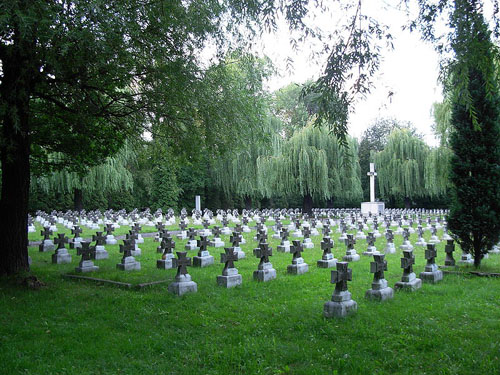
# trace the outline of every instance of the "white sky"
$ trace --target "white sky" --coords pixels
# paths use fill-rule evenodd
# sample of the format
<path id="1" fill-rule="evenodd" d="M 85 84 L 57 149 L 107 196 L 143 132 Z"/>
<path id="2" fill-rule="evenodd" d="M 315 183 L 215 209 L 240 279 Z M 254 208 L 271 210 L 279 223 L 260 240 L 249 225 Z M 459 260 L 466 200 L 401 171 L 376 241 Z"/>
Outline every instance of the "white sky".
<path id="1" fill-rule="evenodd" d="M 375 88 L 367 98 L 356 105 L 355 112 L 350 118 L 349 131 L 351 135 L 359 138 L 365 129 L 378 118 L 389 117 L 404 121 L 410 121 L 424 137 L 427 144 L 434 145 L 438 143 L 433 134 L 431 128 L 433 121 L 431 110 L 433 103 L 442 100 L 441 88 L 437 81 L 438 77 L 438 56 L 431 46 L 421 41 L 418 32 L 401 31 L 401 27 L 407 20 L 405 14 L 386 6 L 387 0 L 372 0 L 364 3 L 363 12 L 389 25 L 394 39 L 394 50 L 382 51 L 383 60 L 374 82 Z M 300 54 L 294 53 L 289 44 L 289 36 L 286 25 L 275 34 L 264 36 L 261 52 L 270 57 L 280 72 L 281 77 L 276 77 L 269 81 L 269 89 L 273 91 L 292 82 L 302 83 L 311 78 L 317 78 L 322 70 L 322 60 L 319 64 L 309 61 L 310 50 L 314 45 L 302 45 Z M 328 29 L 334 27 L 336 22 L 329 16 L 320 15 L 314 19 L 314 24 Z M 286 70 L 286 57 L 291 57 L 294 61 L 292 72 Z M 392 98 L 388 99 L 389 92 L 393 92 Z"/>

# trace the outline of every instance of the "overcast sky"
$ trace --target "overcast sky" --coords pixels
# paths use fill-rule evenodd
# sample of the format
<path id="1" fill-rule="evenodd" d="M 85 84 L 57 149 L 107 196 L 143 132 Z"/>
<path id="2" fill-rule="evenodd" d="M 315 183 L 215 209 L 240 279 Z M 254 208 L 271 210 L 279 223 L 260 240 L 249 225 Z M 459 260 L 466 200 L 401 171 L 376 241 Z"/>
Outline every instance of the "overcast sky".
<path id="1" fill-rule="evenodd" d="M 355 113 L 350 117 L 349 133 L 356 137 L 360 137 L 364 130 L 378 118 L 389 117 L 413 123 L 429 145 L 438 145 L 431 129 L 433 122 L 431 111 L 433 102 L 442 100 L 441 88 L 437 81 L 438 77 L 438 57 L 432 47 L 420 40 L 418 33 L 411 33 L 407 31 L 401 31 L 401 26 L 408 20 L 404 14 L 390 7 L 384 6 L 388 1 L 380 0 L 374 0 L 367 3 L 363 10 L 390 26 L 394 39 L 394 50 L 383 51 L 383 61 L 375 81 L 375 88 L 366 100 L 361 101 L 355 108 Z M 314 46 L 307 44 L 302 45 L 301 50 L 298 54 L 293 52 L 289 44 L 289 35 L 287 30 L 285 26 L 276 34 L 264 36 L 262 52 L 271 58 L 280 71 L 281 77 L 275 77 L 269 83 L 269 89 L 274 90 L 293 82 L 302 83 L 309 79 L 318 77 L 322 70 L 322 65 L 309 60 L 309 52 Z M 322 28 L 335 27 L 336 23 L 331 15 L 325 16 L 320 15 L 315 17 L 315 24 L 320 24 Z M 286 71 L 286 57 L 290 57 L 294 60 L 293 71 Z M 389 91 L 394 94 L 389 98 Z"/>

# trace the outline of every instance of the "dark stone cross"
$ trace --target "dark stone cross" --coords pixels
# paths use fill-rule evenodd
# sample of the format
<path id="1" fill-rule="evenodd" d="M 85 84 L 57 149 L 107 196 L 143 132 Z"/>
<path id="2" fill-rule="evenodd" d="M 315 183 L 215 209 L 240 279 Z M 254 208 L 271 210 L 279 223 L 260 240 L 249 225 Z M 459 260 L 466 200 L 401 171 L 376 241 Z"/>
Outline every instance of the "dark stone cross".
<path id="1" fill-rule="evenodd" d="M 185 231 L 187 226 L 185 222 L 182 219 L 179 224 L 179 227 L 181 231 Z"/>
<path id="2" fill-rule="evenodd" d="M 356 244 L 356 240 L 352 234 L 347 234 L 347 238 L 344 240 L 348 250 L 350 250 L 354 249 L 354 245 Z"/>
<path id="3" fill-rule="evenodd" d="M 64 236 L 66 235 L 63 233 L 59 233 L 56 238 L 54 238 L 53 242 L 58 245 L 56 251 L 60 249 L 61 249 L 65 248 L 65 244 L 68 243 L 68 238 Z"/>
<path id="4" fill-rule="evenodd" d="M 311 231 L 309 227 L 305 227 L 303 231 L 302 230 L 305 239 L 308 238 L 310 238 Z"/>
<path id="5" fill-rule="evenodd" d="M 202 256 L 202 252 L 207 250 L 207 247 L 209 243 L 207 236 L 200 236 L 200 240 L 197 240 L 197 247 L 199 247 L 198 256 L 200 257 Z"/>
<path id="6" fill-rule="evenodd" d="M 106 224 L 106 233 L 107 235 L 111 235 L 114 230 L 113 225 L 111 224 Z"/>
<path id="7" fill-rule="evenodd" d="M 139 233 L 142 229 L 142 227 L 137 223 L 133 223 L 135 224 L 131 227 L 132 229 L 135 233 Z"/>
<path id="8" fill-rule="evenodd" d="M 348 262 L 336 262 L 337 269 L 331 271 L 331 283 L 336 284 L 335 289 L 335 293 L 343 292 L 348 290 L 347 281 L 352 281 L 352 269 L 348 268 Z"/>
<path id="9" fill-rule="evenodd" d="M 233 248 L 238 247 L 241 241 L 241 236 L 238 232 L 234 231 L 232 235 L 230 237 L 230 241 L 232 244 Z"/>
<path id="10" fill-rule="evenodd" d="M 234 248 L 232 247 L 228 247 L 230 248 L 224 248 L 225 252 L 221 254 L 221 263 L 225 263 L 224 269 L 223 272 L 229 268 L 234 268 L 234 261 L 238 261 L 238 254 L 234 252 Z"/>
<path id="11" fill-rule="evenodd" d="M 366 238 L 367 243 L 369 247 L 373 247 L 375 243 L 376 239 L 373 232 L 369 232 Z"/>
<path id="12" fill-rule="evenodd" d="M 119 252 L 124 254 L 122 259 L 124 259 L 127 257 L 131 256 L 131 253 L 134 248 L 135 248 L 135 244 L 133 239 L 127 239 L 122 241 L 125 243 L 122 246 L 120 243 L 119 248 Z"/>
<path id="13" fill-rule="evenodd" d="M 166 229 L 164 229 L 159 232 L 159 236 L 162 240 L 163 239 L 170 237 L 170 234 L 168 230 Z"/>
<path id="14" fill-rule="evenodd" d="M 387 229 L 386 235 L 385 236 L 388 243 L 392 243 L 394 239 L 394 235 L 391 229 Z"/>
<path id="15" fill-rule="evenodd" d="M 403 252 L 403 256 L 401 259 L 401 268 L 403 268 L 405 274 L 409 274 L 413 272 L 413 266 L 415 262 L 415 258 L 412 250 L 404 250 Z"/>
<path id="16" fill-rule="evenodd" d="M 322 232 L 325 237 L 329 235 L 331 231 L 330 226 L 328 225 L 324 225 Z"/>
<path id="17" fill-rule="evenodd" d="M 260 258 L 260 262 L 259 265 L 261 265 L 264 263 L 268 263 L 269 261 L 269 256 L 272 256 L 272 248 L 270 248 L 268 243 L 260 243 L 258 248 L 254 249 L 254 252 L 255 256 Z"/>
<path id="18" fill-rule="evenodd" d="M 358 231 L 363 232 L 363 226 L 364 228 L 363 224 L 364 223 L 358 223 Z"/>
<path id="19" fill-rule="evenodd" d="M 157 222 L 155 226 L 157 228 L 158 232 L 162 232 L 165 228 L 165 225 L 161 222 Z"/>
<path id="20" fill-rule="evenodd" d="M 222 225 L 225 227 L 227 227 L 228 223 L 227 217 L 225 216 L 224 216 L 221 221 Z"/>
<path id="21" fill-rule="evenodd" d="M 404 240 L 404 241 L 408 241 L 410 236 L 409 229 L 410 228 L 404 228 L 403 235 L 402 233 Z"/>
<path id="22" fill-rule="evenodd" d="M 91 259 L 95 258 L 95 247 L 91 247 L 89 242 L 81 242 L 81 247 L 77 248 L 77 255 L 81 255 L 82 257 L 80 262 L 80 266 L 81 265 L 83 261 L 91 260 Z"/>
<path id="23" fill-rule="evenodd" d="M 242 219 L 242 221 L 243 225 L 247 225 L 249 220 L 247 216 L 244 216 Z"/>
<path id="24" fill-rule="evenodd" d="M 437 229 L 435 224 L 432 224 L 431 229 L 431 233 L 434 237 L 437 233 Z"/>
<path id="25" fill-rule="evenodd" d="M 175 248 L 176 243 L 173 241 L 171 237 L 163 237 L 161 244 L 162 249 L 163 247 L 163 252 L 162 259 L 164 259 L 166 258 L 166 254 L 171 254 Z"/>
<path id="26" fill-rule="evenodd" d="M 235 231 L 239 233 L 242 233 L 243 230 L 241 224 L 236 224 L 235 227 Z"/>
<path id="27" fill-rule="evenodd" d="M 191 266 L 191 258 L 186 256 L 188 252 L 176 252 L 178 258 L 174 258 L 175 262 L 175 266 L 178 267 L 176 277 L 178 277 L 181 275 L 188 275 L 187 266 Z"/>
<path id="28" fill-rule="evenodd" d="M 445 265 L 448 266 L 454 266 L 455 264 L 455 260 L 453 257 L 453 253 L 455 250 L 454 240 L 453 239 L 449 239 L 448 241 L 447 239 L 447 244 L 445 246 L 445 254 L 446 252 Z"/>
<path id="29" fill-rule="evenodd" d="M 51 231 L 49 227 L 44 227 L 44 230 L 41 231 L 41 235 L 45 236 L 44 237 L 43 240 L 48 240 L 50 235 L 52 235 L 53 234 L 52 229 Z"/>
<path id="30" fill-rule="evenodd" d="M 425 259 L 427 259 L 427 263 L 428 265 L 433 264 L 435 263 L 435 259 L 437 255 L 437 252 L 435 248 L 435 244 L 427 244 L 427 248 L 425 251 Z"/>
<path id="31" fill-rule="evenodd" d="M 194 228 L 190 227 L 187 232 L 187 235 L 189 239 L 189 241 L 191 241 L 195 240 L 195 238 L 196 232 Z"/>
<path id="32" fill-rule="evenodd" d="M 423 228 L 420 224 L 417 229 L 418 235 L 420 238 L 423 236 Z"/>
<path id="33" fill-rule="evenodd" d="M 370 263 L 370 272 L 375 274 L 374 275 L 374 280 L 379 280 L 384 279 L 384 273 L 387 269 L 387 260 L 385 260 L 385 254 L 376 254 L 378 255 L 373 255 L 375 261 Z"/>
<path id="34" fill-rule="evenodd" d="M 134 242 L 135 244 L 135 242 L 138 238 L 138 237 L 137 233 L 133 232 L 134 231 L 129 231 L 129 234 L 126 234 L 126 239 L 129 240 L 133 240 Z"/>
<path id="35" fill-rule="evenodd" d="M 280 233 L 281 241 L 282 246 L 285 240 L 286 241 L 287 241 L 289 234 L 288 229 L 286 228 L 282 228 Z"/>
<path id="36" fill-rule="evenodd" d="M 204 228 L 205 229 L 207 229 L 208 228 L 210 224 L 208 220 L 206 219 L 204 219 L 202 224 Z"/>
<path id="37" fill-rule="evenodd" d="M 326 256 L 327 254 L 331 254 L 331 249 L 333 248 L 334 244 L 332 239 L 328 237 L 324 237 L 322 242 L 321 243 L 321 248 L 323 251 L 323 256 Z"/>
<path id="38" fill-rule="evenodd" d="M 262 230 L 258 232 L 258 238 L 259 244 L 266 243 L 266 242 L 268 238 L 267 234 Z"/>
<path id="39" fill-rule="evenodd" d="M 82 230 L 79 226 L 75 226 L 72 230 L 71 228 L 71 232 L 75 237 L 75 238 L 79 237 L 82 232 Z"/>
<path id="40" fill-rule="evenodd" d="M 96 246 L 103 246 L 105 243 L 106 238 L 107 237 L 103 236 L 103 232 L 97 232 L 95 233 L 97 234 L 92 236 L 92 241 L 96 241 Z"/>
<path id="41" fill-rule="evenodd" d="M 373 225 L 374 230 L 378 230 L 379 225 L 377 221 L 375 221 L 374 220 Z"/>
<path id="42" fill-rule="evenodd" d="M 293 243 L 294 244 L 290 247 L 290 251 L 293 255 L 293 260 L 297 260 L 296 259 L 301 257 L 301 254 L 304 250 L 302 243 L 298 240 L 294 240 Z"/>
<path id="43" fill-rule="evenodd" d="M 213 230 L 212 230 L 214 237 L 215 238 L 219 238 L 220 234 L 221 234 L 221 230 L 219 226 L 214 226 Z"/>

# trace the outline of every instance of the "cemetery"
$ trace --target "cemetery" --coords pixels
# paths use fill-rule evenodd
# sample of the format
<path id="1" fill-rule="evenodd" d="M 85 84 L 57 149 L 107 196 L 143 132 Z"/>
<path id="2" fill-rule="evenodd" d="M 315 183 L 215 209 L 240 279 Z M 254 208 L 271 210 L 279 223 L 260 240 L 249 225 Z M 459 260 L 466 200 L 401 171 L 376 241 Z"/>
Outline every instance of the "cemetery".
<path id="1" fill-rule="evenodd" d="M 0 315 L 0 374 L 309 374 L 500 374 L 500 57 L 500 18 L 496 0 L 396 1 L 207 1 L 11 1 L 0 5 Z"/>

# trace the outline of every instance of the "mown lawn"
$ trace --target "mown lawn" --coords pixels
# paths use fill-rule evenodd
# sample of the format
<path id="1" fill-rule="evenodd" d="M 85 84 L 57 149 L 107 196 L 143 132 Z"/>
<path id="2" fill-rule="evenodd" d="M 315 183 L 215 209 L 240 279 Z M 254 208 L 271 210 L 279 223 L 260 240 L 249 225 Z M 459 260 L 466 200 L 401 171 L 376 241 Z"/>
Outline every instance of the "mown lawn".
<path id="1" fill-rule="evenodd" d="M 331 270 L 316 268 L 316 261 L 321 258 L 320 237 L 314 237 L 315 248 L 304 252 L 303 257 L 309 265 L 309 273 L 297 276 L 287 275 L 286 268 L 293 256 L 275 252 L 271 260 L 278 274 L 277 279 L 267 283 L 258 283 L 251 279 L 259 261 L 251 252 L 256 245 L 252 234 L 245 234 L 248 243 L 242 246 L 247 258 L 235 263 L 243 277 L 243 285 L 230 290 L 216 286 L 216 277 L 224 267 L 219 262 L 222 249 L 209 248 L 217 263 L 204 269 L 190 268 L 190 273 L 198 285 L 198 293 L 178 297 L 167 293 L 167 283 L 139 290 L 132 290 L 85 281 L 65 280 L 60 275 L 73 272 L 79 260 L 72 249 L 73 261 L 68 265 L 51 265 L 51 253 L 39 253 L 37 248 L 30 248 L 33 273 L 48 285 L 40 290 L 29 290 L 4 279 L 0 285 L 0 346 L 1 373 L 12 374 L 331 374 L 500 374 L 500 279 L 448 274 L 438 285 L 425 284 L 415 293 L 397 292 L 393 300 L 382 303 L 369 301 L 364 298 L 373 276 L 369 271 L 370 258 L 361 255 L 361 261 L 349 264 L 354 273 L 349 288 L 358 304 L 357 315 L 343 319 L 324 319 L 323 304 L 330 299 L 334 286 L 329 283 Z M 117 246 L 106 246 L 111 259 L 94 262 L 101 270 L 88 276 L 135 283 L 157 280 L 173 280 L 175 270 L 156 270 L 156 243 L 149 237 L 141 246 L 142 271 L 128 272 L 115 271 L 115 265 L 121 258 Z M 401 275 L 400 263 L 401 251 L 387 256 L 388 268 L 386 277 L 392 287 Z M 491 255 L 484 261 L 483 270 L 500 272 L 500 255 Z M 423 248 L 416 248 L 416 273 L 422 272 L 425 262 Z M 345 245 L 336 240 L 334 252 L 337 259 L 345 254 Z M 438 265 L 444 262 L 444 242 L 438 245 Z M 366 249 L 366 241 L 358 241 L 356 248 L 360 254 Z M 378 249 L 383 249 L 386 240 L 379 238 L 376 243 Z M 177 240 L 177 251 L 187 242 Z M 396 236 L 396 248 L 402 243 L 402 237 Z M 270 240 L 271 246 L 275 249 L 279 240 Z M 228 243 L 228 235 L 221 239 Z"/>

